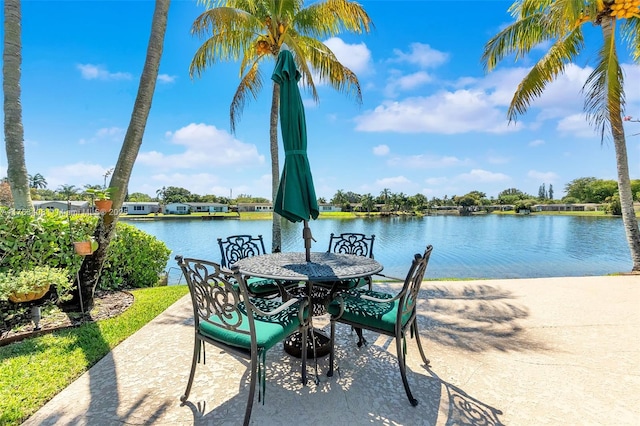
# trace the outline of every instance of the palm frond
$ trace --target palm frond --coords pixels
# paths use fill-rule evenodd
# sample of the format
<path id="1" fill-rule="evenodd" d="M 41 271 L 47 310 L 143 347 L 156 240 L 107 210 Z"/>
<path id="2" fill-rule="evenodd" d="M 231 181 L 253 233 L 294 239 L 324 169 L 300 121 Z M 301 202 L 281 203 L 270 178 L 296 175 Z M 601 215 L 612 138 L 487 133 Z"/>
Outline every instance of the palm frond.
<path id="1" fill-rule="evenodd" d="M 602 22 L 602 30 L 604 38 L 604 43 L 598 55 L 598 63 L 587 79 L 582 89 L 585 96 L 584 108 L 590 124 L 596 128 L 603 141 L 611 122 L 611 115 L 621 116 L 624 112 L 625 98 L 623 89 L 624 85 L 624 76 L 618 58 L 615 45 L 615 19 L 608 18 Z"/>
<path id="2" fill-rule="evenodd" d="M 515 53 L 515 61 L 526 55 L 532 48 L 541 43 L 556 37 L 549 32 L 545 16 L 541 14 L 533 14 L 522 19 L 505 28 L 486 43 L 481 60 L 486 71 L 492 71 L 497 65 L 502 60 L 507 56 Z"/>
<path id="3" fill-rule="evenodd" d="M 524 114 L 532 101 L 542 94 L 547 84 L 553 81 L 560 74 L 564 71 L 566 64 L 570 62 L 577 56 L 584 44 L 584 38 L 580 27 L 577 27 L 564 38 L 557 40 L 548 51 L 533 67 L 519 85 L 515 93 L 507 112 L 508 120 L 512 121 L 516 119 L 517 115 Z"/>
<path id="4" fill-rule="evenodd" d="M 261 30 L 261 22 L 255 17 L 241 10 L 225 7 L 221 7 L 205 11 L 197 17 L 192 26 L 192 34 L 201 37 L 210 36 L 197 50 L 190 66 L 190 74 L 192 77 L 195 71 L 199 76 L 204 68 L 218 61 L 237 60 L 246 49 L 254 40 Z"/>
<path id="5" fill-rule="evenodd" d="M 367 33 L 374 28 L 373 22 L 363 7 L 363 6 L 353 1 L 345 0 L 327 0 L 327 1 L 315 3 L 307 7 L 302 9 L 296 14 L 294 24 L 297 30 L 302 34 L 316 38 L 328 38 L 339 34 L 344 31 L 358 34 Z"/>
<path id="6" fill-rule="evenodd" d="M 309 62 L 321 81 L 325 81 L 338 91 L 354 97 L 358 103 L 362 103 L 362 94 L 358 79 L 355 73 L 340 63 L 333 52 L 323 43 L 310 37 L 300 36 L 299 40 L 304 40 L 304 43 L 300 43 L 300 48 L 306 58 Z M 303 73 L 303 77 L 310 80 L 305 81 L 305 85 L 309 86 L 306 81 L 312 81 L 311 73 Z"/>
<path id="7" fill-rule="evenodd" d="M 249 96 L 252 96 L 254 100 L 257 98 L 263 84 L 262 79 L 262 75 L 259 68 L 259 59 L 257 59 L 242 78 L 232 100 L 230 108 L 230 124 L 231 132 L 235 133 L 236 124 L 240 117 Z"/>
<path id="8" fill-rule="evenodd" d="M 625 20 L 621 26 L 620 30 L 624 40 L 627 44 L 631 53 L 633 61 L 637 63 L 640 62 L 640 17 L 633 17 Z"/>

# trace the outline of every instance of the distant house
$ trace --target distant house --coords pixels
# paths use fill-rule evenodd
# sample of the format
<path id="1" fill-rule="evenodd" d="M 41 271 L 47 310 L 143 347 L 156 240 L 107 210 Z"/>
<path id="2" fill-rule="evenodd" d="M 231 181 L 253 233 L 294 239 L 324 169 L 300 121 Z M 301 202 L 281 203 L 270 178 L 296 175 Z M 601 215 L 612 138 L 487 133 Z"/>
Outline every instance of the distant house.
<path id="1" fill-rule="evenodd" d="M 145 215 L 153 213 L 157 213 L 161 211 L 159 202 L 123 202 L 122 208 L 122 212 L 129 215 Z"/>
<path id="2" fill-rule="evenodd" d="M 238 203 L 237 207 L 239 212 L 273 212 L 273 205 L 270 203 Z"/>
<path id="3" fill-rule="evenodd" d="M 205 212 L 212 213 L 219 212 L 217 213 L 224 212 L 228 212 L 228 205 L 226 204 L 217 203 L 195 202 L 189 202 L 185 204 L 190 205 L 191 212 Z"/>
<path id="4" fill-rule="evenodd" d="M 532 206 L 532 210 L 540 212 L 547 211 L 595 211 L 602 210 L 603 206 L 600 204 L 590 203 L 585 204 L 541 204 Z"/>
<path id="5" fill-rule="evenodd" d="M 56 201 L 34 200 L 32 202 L 35 210 L 57 210 L 65 212 L 68 210 L 73 213 L 90 213 L 92 210 L 89 205 L 89 201 Z"/>
<path id="6" fill-rule="evenodd" d="M 165 207 L 164 213 L 167 214 L 189 214 L 190 212 L 190 207 L 188 203 L 168 203 Z"/>
<path id="7" fill-rule="evenodd" d="M 318 207 L 320 213 L 327 212 L 340 212 L 342 211 L 341 207 L 330 204 L 319 204 Z"/>
<path id="8" fill-rule="evenodd" d="M 181 214 L 200 213 L 204 212 L 209 213 L 225 213 L 229 211 L 228 205 L 219 203 L 188 202 L 183 203 L 170 203 L 165 206 L 165 214 Z"/>

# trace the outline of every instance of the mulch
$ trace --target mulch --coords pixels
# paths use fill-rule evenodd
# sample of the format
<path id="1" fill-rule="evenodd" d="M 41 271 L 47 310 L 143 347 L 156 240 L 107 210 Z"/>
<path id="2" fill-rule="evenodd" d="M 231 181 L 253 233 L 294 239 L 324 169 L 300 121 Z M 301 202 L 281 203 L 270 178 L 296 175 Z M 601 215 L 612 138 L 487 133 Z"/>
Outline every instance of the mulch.
<path id="1" fill-rule="evenodd" d="M 94 301 L 94 307 L 90 313 L 83 315 L 79 312 L 56 312 L 51 314 L 43 315 L 39 323 L 40 329 L 34 331 L 34 324 L 31 320 L 20 327 L 15 327 L 11 330 L 2 332 L 0 336 L 0 346 L 22 340 L 26 338 L 44 334 L 57 330 L 79 326 L 84 323 L 102 320 L 118 316 L 131 306 L 134 300 L 134 296 L 130 293 L 125 291 L 96 291 Z"/>

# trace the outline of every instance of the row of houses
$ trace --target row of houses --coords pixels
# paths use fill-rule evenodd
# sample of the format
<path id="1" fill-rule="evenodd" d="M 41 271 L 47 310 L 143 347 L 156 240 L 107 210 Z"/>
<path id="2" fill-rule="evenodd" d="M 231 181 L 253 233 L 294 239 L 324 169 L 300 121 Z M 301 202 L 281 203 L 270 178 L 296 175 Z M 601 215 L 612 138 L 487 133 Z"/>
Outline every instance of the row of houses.
<path id="1" fill-rule="evenodd" d="M 164 205 L 158 202 L 124 202 L 121 209 L 122 213 L 130 215 L 145 215 L 158 213 L 171 214 L 212 213 L 226 213 L 230 211 L 247 212 L 273 212 L 273 207 L 271 203 L 239 203 L 235 206 L 231 208 L 227 204 L 198 202 L 170 203 Z M 94 209 L 88 201 L 45 201 L 39 200 L 33 202 L 35 210 L 57 210 L 66 212 L 68 210 L 73 213 L 93 213 Z M 341 211 L 341 208 L 331 205 L 321 205 L 319 208 L 320 212 L 328 212 Z"/>

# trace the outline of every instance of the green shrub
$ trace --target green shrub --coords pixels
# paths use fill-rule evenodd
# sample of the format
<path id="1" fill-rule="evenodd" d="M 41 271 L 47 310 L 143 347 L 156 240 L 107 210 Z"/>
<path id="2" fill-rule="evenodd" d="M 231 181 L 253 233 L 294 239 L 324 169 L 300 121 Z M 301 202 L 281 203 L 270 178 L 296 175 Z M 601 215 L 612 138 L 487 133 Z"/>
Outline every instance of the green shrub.
<path id="1" fill-rule="evenodd" d="M 171 252 L 163 242 L 131 225 L 124 223 L 118 223 L 115 237 L 110 244 L 99 285 L 103 289 L 150 287 L 157 284 L 159 274 L 164 271 Z"/>
<path id="2" fill-rule="evenodd" d="M 0 273 L 9 271 L 16 273 L 25 270 L 31 270 L 38 266 L 45 266 L 68 269 L 71 276 L 75 276 L 81 265 L 83 258 L 75 254 L 72 243 L 87 235 L 92 235 L 97 222 L 97 217 L 86 214 L 77 214 L 69 215 L 65 212 L 40 210 L 30 214 L 0 207 Z M 170 252 L 164 243 L 128 224 L 118 223 L 116 227 L 116 234 L 110 243 L 98 286 L 103 289 L 111 289 L 154 286 L 157 282 L 159 274 L 164 271 Z"/>

